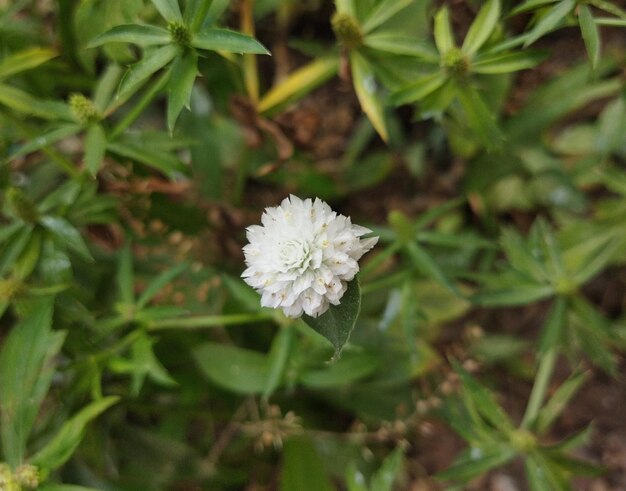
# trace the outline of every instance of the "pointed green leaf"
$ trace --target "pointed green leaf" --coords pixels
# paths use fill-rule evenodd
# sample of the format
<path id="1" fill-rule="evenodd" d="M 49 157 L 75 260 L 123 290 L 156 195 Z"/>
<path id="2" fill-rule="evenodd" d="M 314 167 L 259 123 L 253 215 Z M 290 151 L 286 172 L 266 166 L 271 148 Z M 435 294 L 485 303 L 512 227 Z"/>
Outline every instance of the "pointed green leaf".
<path id="1" fill-rule="evenodd" d="M 274 338 L 268 357 L 268 361 L 269 371 L 267 380 L 263 395 L 268 397 L 280 386 L 284 376 L 287 363 L 295 335 L 295 329 L 289 325 L 281 328 Z"/>
<path id="2" fill-rule="evenodd" d="M 377 491 L 392 491 L 394 482 L 400 473 L 402 468 L 402 464 L 404 460 L 404 451 L 399 447 L 386 457 L 381 466 L 372 478 L 370 488 Z"/>
<path id="3" fill-rule="evenodd" d="M 85 139 L 85 155 L 84 153 L 85 166 L 90 174 L 95 177 L 100 169 L 105 153 L 107 145 L 107 137 L 103 127 L 99 124 L 95 124 L 88 129 Z"/>
<path id="4" fill-rule="evenodd" d="M 8 157 L 11 159 L 37 151 L 44 147 L 51 145 L 68 137 L 77 134 L 82 128 L 82 126 L 77 124 L 64 124 L 53 129 L 35 138 L 21 146 L 13 153 Z"/>
<path id="5" fill-rule="evenodd" d="M 116 26 L 93 39 L 88 43 L 87 48 L 94 48 L 105 44 L 114 42 L 129 43 L 135 44 L 142 47 L 167 44 L 171 42 L 171 36 L 167 30 L 157 26 L 136 24 L 117 25 Z"/>
<path id="6" fill-rule="evenodd" d="M 488 0 L 481 8 L 477 16 L 471 25 L 462 45 L 462 51 L 469 55 L 475 54 L 483 45 L 491 35 L 497 24 L 500 14 L 501 5 L 499 0 Z"/>
<path id="7" fill-rule="evenodd" d="M 452 480 L 461 482 L 465 482 L 496 467 L 500 467 L 512 459 L 516 454 L 515 450 L 507 446 L 500 444 L 494 444 L 488 448 L 484 448 L 473 447 L 464 452 L 460 457 L 456 459 L 452 466 L 444 471 L 437 474 L 437 478 L 441 480 Z"/>
<path id="8" fill-rule="evenodd" d="M 153 4 L 159 12 L 164 19 L 170 22 L 174 21 L 179 22 L 183 21 L 179 5 L 178 4 L 178 0 L 151 0 Z"/>
<path id="9" fill-rule="evenodd" d="M 177 57 L 174 62 L 172 68 L 172 73 L 168 85 L 168 92 L 167 122 L 169 131 L 173 132 L 176 121 L 183 107 L 189 109 L 191 94 L 196 77 L 198 73 L 197 68 L 197 51 L 189 49 Z"/>
<path id="10" fill-rule="evenodd" d="M 322 57 L 314 60 L 308 64 L 291 73 L 288 77 L 278 84 L 272 87 L 260 100 L 258 106 L 259 113 L 271 113 L 289 103 L 293 102 L 302 95 L 307 94 L 325 82 L 336 74 L 339 66 L 339 62 L 338 57 Z"/>
<path id="11" fill-rule="evenodd" d="M 22 90 L 15 87 L 4 84 L 0 84 L 0 105 L 4 105 L 16 111 L 26 115 L 32 115 L 43 119 L 55 121 L 56 120 L 73 121 L 74 119 L 69 108 L 65 103 L 58 101 L 50 101 L 37 98 Z"/>
<path id="12" fill-rule="evenodd" d="M 151 299 L 163 288 L 181 274 L 189 267 L 188 263 L 182 263 L 162 273 L 152 281 L 150 283 L 139 298 L 136 305 L 140 309 L 146 306 Z"/>
<path id="13" fill-rule="evenodd" d="M 495 74 L 508 73 L 528 69 L 534 67 L 546 59 L 548 54 L 546 51 L 532 50 L 524 50 L 526 51 L 490 54 L 478 56 L 471 64 L 470 70 L 475 73 L 488 74 Z"/>
<path id="14" fill-rule="evenodd" d="M 584 372 L 575 373 L 568 378 L 554 393 L 540 411 L 536 420 L 535 427 L 538 433 L 544 433 L 561 414 L 568 405 L 571 399 L 588 379 L 590 374 L 588 371 Z"/>
<path id="15" fill-rule="evenodd" d="M 0 61 L 0 80 L 1 80 L 10 76 L 36 67 L 57 56 L 56 52 L 50 49 L 40 48 L 29 48 L 8 56 Z"/>
<path id="16" fill-rule="evenodd" d="M 416 268 L 443 286 L 456 295 L 460 295 L 460 292 L 454 283 L 432 258 L 419 246 L 414 242 L 410 242 L 406 244 L 405 249 L 410 259 Z"/>
<path id="17" fill-rule="evenodd" d="M 125 304 L 130 305 L 134 305 L 135 301 L 134 288 L 134 277 L 132 251 L 130 244 L 126 243 L 119 253 L 116 278 L 119 296 L 119 300 Z"/>
<path id="18" fill-rule="evenodd" d="M 424 76 L 407 86 L 394 93 L 391 97 L 391 102 L 396 105 L 399 105 L 417 102 L 437 90 L 446 82 L 447 78 L 443 72 L 438 72 L 436 73 Z"/>
<path id="19" fill-rule="evenodd" d="M 315 318 L 305 314 L 302 318 L 308 325 L 331 342 L 335 349 L 335 359 L 339 356 L 344 346 L 347 342 L 355 326 L 360 311 L 361 301 L 361 295 L 358 277 L 348 283 L 347 288 L 338 305 L 331 305 L 328 311 Z"/>
<path id="20" fill-rule="evenodd" d="M 188 166 L 174 155 L 161 150 L 148 147 L 135 142 L 125 141 L 109 142 L 107 149 L 114 154 L 137 161 L 162 172 L 169 177 L 172 178 L 179 174 L 184 174 L 188 172 Z"/>
<path id="21" fill-rule="evenodd" d="M 386 32 L 374 33 L 366 36 L 363 41 L 364 45 L 370 48 L 380 51 L 395 54 L 412 56 L 426 63 L 439 64 L 440 57 L 435 48 L 431 45 L 426 43 L 404 35 L 385 31 Z"/>
<path id="22" fill-rule="evenodd" d="M 331 364 L 331 365 L 320 368 L 316 367 L 305 371 L 299 377 L 299 382 L 305 386 L 314 389 L 326 389 L 335 388 L 353 383 L 372 374 L 381 367 L 381 361 L 380 357 L 366 352 L 348 352 L 342 354 L 342 357 Z"/>
<path id="23" fill-rule="evenodd" d="M 456 45 L 449 17 L 449 12 L 447 7 L 443 7 L 436 13 L 434 24 L 434 36 L 436 45 L 438 50 L 441 55 L 444 55 L 452 49 L 456 47 Z"/>
<path id="24" fill-rule="evenodd" d="M 373 9 L 361 25 L 362 34 L 367 34 L 374 30 L 390 19 L 411 4 L 413 0 L 385 0 L 378 3 L 377 7 Z"/>
<path id="25" fill-rule="evenodd" d="M 554 291 L 552 286 L 539 284 L 521 284 L 507 288 L 499 288 L 495 290 L 486 290 L 476 294 L 471 297 L 471 301 L 476 304 L 486 306 L 510 306 L 530 304 L 553 295 Z"/>
<path id="26" fill-rule="evenodd" d="M 280 481 L 279 491 L 334 491 L 336 488 L 332 484 L 324 467 L 324 464 L 317 452 L 313 444 L 308 438 L 302 437 L 295 437 L 287 439 L 282 453 L 283 458 Z"/>
<path id="27" fill-rule="evenodd" d="M 595 70 L 599 61 L 600 55 L 600 35 L 599 30 L 592 15 L 591 10 L 585 3 L 578 5 L 578 17 L 582 35 L 592 67 Z"/>
<path id="28" fill-rule="evenodd" d="M 232 52 L 241 54 L 245 53 L 270 55 L 270 53 L 262 44 L 252 37 L 233 30 L 214 28 L 210 28 L 199 32 L 194 35 L 191 42 L 192 46 L 199 49 Z"/>
<path id="29" fill-rule="evenodd" d="M 118 91 L 117 99 L 125 100 L 135 93 L 149 77 L 169 63 L 175 57 L 179 50 L 177 46 L 169 44 L 159 48 L 144 57 L 141 61 L 130 67 L 128 71 L 123 78 Z"/>
<path id="30" fill-rule="evenodd" d="M 91 254 L 79 231 L 65 219 L 57 216 L 52 216 L 48 215 L 41 218 L 40 222 L 55 238 L 69 249 L 79 254 L 84 260 L 93 261 Z"/>
<path id="31" fill-rule="evenodd" d="M 502 145 L 504 137 L 497 125 L 493 115 L 493 111 L 489 109 L 479 94 L 475 89 L 462 85 L 458 85 L 457 95 L 465 114 L 469 128 L 475 132 L 486 148 L 496 148 Z"/>
<path id="32" fill-rule="evenodd" d="M 63 425 L 50 442 L 36 454 L 31 458 L 31 463 L 40 468 L 41 472 L 46 475 L 51 471 L 58 468 L 70 458 L 82 440 L 87 424 L 119 400 L 118 396 L 110 396 L 94 402 L 88 405 L 67 421 Z"/>
<path id="33" fill-rule="evenodd" d="M 202 26 L 208 14 L 211 7 L 214 2 L 211 0 L 190 0 L 187 4 L 184 14 L 185 23 L 189 26 L 192 32 L 197 32 Z"/>
<path id="34" fill-rule="evenodd" d="M 533 29 L 530 32 L 524 44 L 524 48 L 528 46 L 544 35 L 556 28 L 576 6 L 577 2 L 576 0 L 561 0 L 547 12 L 539 18 Z"/>
<path id="35" fill-rule="evenodd" d="M 388 141 L 388 132 L 384 116 L 384 112 L 380 96 L 377 92 L 377 84 L 374 73 L 368 62 L 358 52 L 353 52 L 350 58 L 352 70 L 352 78 L 356 94 L 362 109 L 380 136 L 384 141 Z"/>
<path id="36" fill-rule="evenodd" d="M 64 339 L 64 333 L 55 333 L 51 331 L 52 322 L 53 300 L 49 297 L 39 300 L 31 306 L 28 313 L 9 333 L 0 352 L 0 433 L 3 459 L 14 468 L 24 461 L 27 440 L 34 424 L 41 403 L 48 390 L 54 374 L 53 358 L 58 354 Z"/>

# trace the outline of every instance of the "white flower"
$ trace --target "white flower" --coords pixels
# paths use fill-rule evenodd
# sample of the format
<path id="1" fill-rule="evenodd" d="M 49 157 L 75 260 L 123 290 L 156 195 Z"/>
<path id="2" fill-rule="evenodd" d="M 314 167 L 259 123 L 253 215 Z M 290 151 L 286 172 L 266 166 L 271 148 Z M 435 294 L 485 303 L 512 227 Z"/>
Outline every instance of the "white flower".
<path id="1" fill-rule="evenodd" d="M 248 244 L 243 248 L 247 268 L 242 274 L 243 279 L 261 294 L 261 305 L 265 307 L 281 308 L 288 317 L 298 318 L 304 313 L 315 318 L 327 311 L 331 304 L 338 305 L 347 288 L 347 282 L 352 281 L 359 270 L 358 260 L 377 243 L 378 237 L 363 239 L 359 237 L 371 232 L 368 228 L 352 224 L 350 218 L 336 213 L 324 202 L 318 198 L 302 200 L 292 195 L 282 201 L 280 206 L 267 208 L 261 217 L 262 225 L 254 225 L 247 228 Z"/>

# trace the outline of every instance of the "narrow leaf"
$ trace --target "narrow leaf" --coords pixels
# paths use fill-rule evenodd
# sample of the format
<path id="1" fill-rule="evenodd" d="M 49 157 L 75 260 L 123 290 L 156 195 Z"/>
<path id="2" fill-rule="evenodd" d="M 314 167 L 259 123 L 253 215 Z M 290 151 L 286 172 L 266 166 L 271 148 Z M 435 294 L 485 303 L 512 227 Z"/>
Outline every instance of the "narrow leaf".
<path id="1" fill-rule="evenodd" d="M 187 269 L 189 265 L 186 263 L 182 263 L 162 273 L 152 281 L 151 281 L 137 301 L 137 307 L 141 309 L 146 306 L 151 299 L 162 289 Z"/>
<path id="2" fill-rule="evenodd" d="M 447 78 L 445 74 L 441 72 L 437 72 L 420 78 L 414 82 L 394 93 L 391 97 L 391 102 L 396 105 L 406 104 L 416 102 L 422 99 L 435 91 L 439 88 L 446 82 Z"/>
<path id="3" fill-rule="evenodd" d="M 372 10 L 366 19 L 362 22 L 361 27 L 363 34 L 367 34 L 374 30 L 390 19 L 411 4 L 413 0 L 386 0 L 378 3 L 377 7 Z"/>
<path id="4" fill-rule="evenodd" d="M 10 76 L 36 67 L 57 56 L 56 52 L 50 49 L 38 48 L 29 48 L 11 55 L 0 61 L 0 80 L 1 80 Z"/>
<path id="5" fill-rule="evenodd" d="M 355 91 L 362 109 L 380 136 L 384 141 L 388 141 L 388 132 L 385 121 L 383 108 L 380 96 L 377 92 L 377 83 L 372 69 L 367 61 L 358 52 L 353 52 L 350 58 L 352 70 L 352 77 Z"/>
<path id="6" fill-rule="evenodd" d="M 337 73 L 339 65 L 339 60 L 335 57 L 322 57 L 315 60 L 293 72 L 284 80 L 270 89 L 260 100 L 258 106 L 259 113 L 270 113 L 280 108 L 289 103 L 293 102 L 302 95 L 309 93 L 332 77 Z"/>
<path id="7" fill-rule="evenodd" d="M 162 47 L 152 52 L 139 62 L 129 68 L 120 85 L 117 97 L 120 99 L 125 100 L 137 91 L 149 77 L 169 63 L 176 55 L 178 51 L 178 47 L 170 44 Z"/>
<path id="8" fill-rule="evenodd" d="M 523 46 L 526 47 L 533 43 L 542 36 L 556 28 L 575 7 L 578 2 L 575 0 L 562 0 L 555 5 L 545 14 L 541 16 L 536 24 L 529 34 Z"/>
<path id="9" fill-rule="evenodd" d="M 413 242 L 406 243 L 406 251 L 410 259 L 416 268 L 443 286 L 456 295 L 460 295 L 460 292 L 454 283 L 432 258 L 419 246 Z"/>
<path id="10" fill-rule="evenodd" d="M 508 73 L 522 70 L 532 68 L 545 60 L 548 52 L 536 50 L 526 50 L 526 51 L 503 53 L 499 53 L 477 57 L 471 64 L 471 71 L 476 73 L 487 74 L 493 74 Z"/>
<path id="11" fill-rule="evenodd" d="M 82 126 L 77 124 L 65 124 L 55 128 L 33 139 L 21 146 L 13 153 L 8 157 L 11 159 L 37 151 L 44 147 L 51 145 L 68 137 L 77 134 L 82 128 Z"/>
<path id="12" fill-rule="evenodd" d="M 437 478 L 443 480 L 451 480 L 465 482 L 476 476 L 484 473 L 493 468 L 501 466 L 512 459 L 516 455 L 516 451 L 506 446 L 494 444 L 491 448 L 482 448 L 474 447 L 463 453 L 463 455 L 455 461 L 449 469 L 437 474 Z"/>
<path id="13" fill-rule="evenodd" d="M 89 261 L 93 261 L 91 254 L 79 231 L 65 219 L 60 217 L 47 215 L 41 218 L 40 223 L 60 242 L 73 251 L 79 254 L 80 256 Z"/>
<path id="14" fill-rule="evenodd" d="M 333 485 L 324 467 L 324 464 L 317 452 L 312 442 L 308 438 L 290 438 L 286 443 L 282 453 L 283 457 L 279 491 L 332 491 L 336 489 Z"/>
<path id="15" fill-rule="evenodd" d="M 426 63 L 439 64 L 440 57 L 435 48 L 431 45 L 403 35 L 392 32 L 386 32 L 374 33 L 366 36 L 363 41 L 365 46 L 380 51 L 395 54 L 412 56 Z"/>
<path id="16" fill-rule="evenodd" d="M 197 54 L 195 50 L 189 49 L 175 59 L 172 69 L 172 73 L 168 85 L 169 94 L 168 95 L 167 122 L 169 131 L 173 132 L 176 121 L 184 106 L 189 109 L 191 94 L 196 77 L 198 73 L 197 68 Z"/>
<path id="17" fill-rule="evenodd" d="M 583 3 L 578 6 L 578 17 L 582 35 L 592 67 L 595 70 L 599 61 L 600 55 L 600 37 L 599 30 L 592 15 L 591 10 L 588 5 Z"/>
<path id="18" fill-rule="evenodd" d="M 478 92 L 474 89 L 462 85 L 458 85 L 457 95 L 465 114 L 469 128 L 475 132 L 486 148 L 495 148 L 501 146 L 503 141 L 503 136 L 495 121 L 492 111 L 487 106 Z"/>
<path id="19" fill-rule="evenodd" d="M 347 284 L 347 289 L 340 301 L 339 305 L 331 305 L 328 311 L 318 317 L 312 317 L 305 314 L 302 318 L 308 325 L 331 342 L 335 349 L 335 358 L 338 358 L 344 346 L 347 342 L 355 326 L 361 306 L 361 296 L 358 278 L 356 278 Z"/>
<path id="20" fill-rule="evenodd" d="M 483 45 L 491 35 L 497 24 L 500 14 L 501 5 L 499 0 L 488 0 L 481 8 L 477 16 L 471 25 L 461 48 L 463 52 L 469 55 L 475 54 Z"/>
<path id="21" fill-rule="evenodd" d="M 233 30 L 213 28 L 209 28 L 199 32 L 194 35 L 191 43 L 193 47 L 200 49 L 231 52 L 243 54 L 243 53 L 262 54 L 269 55 L 270 53 L 262 44 L 252 37 Z"/>
<path id="22" fill-rule="evenodd" d="M 87 424 L 119 400 L 118 396 L 111 396 L 92 403 L 84 408 L 65 423 L 54 437 L 45 447 L 32 457 L 31 464 L 38 466 L 45 475 L 51 471 L 58 468 L 70 458 L 82 440 Z"/>
<path id="23" fill-rule="evenodd" d="M 125 25 L 118 25 L 98 36 L 88 43 L 87 48 L 94 48 L 105 44 L 114 42 L 131 43 L 142 47 L 167 44 L 171 42 L 170 34 L 167 30 L 160 27 L 149 25 L 131 24 Z"/>
<path id="24" fill-rule="evenodd" d="M 438 50 L 442 56 L 452 49 L 456 47 L 454 36 L 449 18 L 449 13 L 447 7 L 443 7 L 436 13 L 434 24 L 434 36 L 436 45 Z"/>
<path id="25" fill-rule="evenodd" d="M 95 124 L 88 129 L 85 139 L 85 155 L 84 153 L 85 166 L 90 174 L 95 177 L 100 169 L 105 153 L 107 145 L 107 138 L 103 127 L 99 124 Z"/>
<path id="26" fill-rule="evenodd" d="M 590 374 L 588 371 L 576 373 L 569 377 L 554 393 L 540 411 L 537 417 L 535 425 L 537 432 L 541 433 L 545 432 L 560 415 L 568 405 L 571 399 L 588 379 Z"/>
<path id="27" fill-rule="evenodd" d="M 269 371 L 265 387 L 263 393 L 264 397 L 269 397 L 280 385 L 284 376 L 287 363 L 295 335 L 295 329 L 291 326 L 284 326 L 277 334 L 274 339 L 269 353 L 268 360 Z"/>
<path id="28" fill-rule="evenodd" d="M 181 22 L 183 21 L 179 5 L 178 4 L 178 0 L 151 0 L 153 4 L 165 20 L 172 22 L 172 21 Z"/>

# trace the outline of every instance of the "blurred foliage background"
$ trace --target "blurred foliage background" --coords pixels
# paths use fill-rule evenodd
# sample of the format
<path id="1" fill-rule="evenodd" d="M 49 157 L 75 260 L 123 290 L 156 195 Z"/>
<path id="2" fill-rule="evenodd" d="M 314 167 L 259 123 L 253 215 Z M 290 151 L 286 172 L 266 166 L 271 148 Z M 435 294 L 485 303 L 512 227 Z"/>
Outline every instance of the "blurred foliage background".
<path id="1" fill-rule="evenodd" d="M 626 387 L 623 356 L 626 343 L 626 120 L 624 4 L 603 0 L 451 1 L 409 0 L 0 0 L 0 491 L 152 490 L 419 491 L 446 489 L 559 491 L 571 489 L 626 490 Z M 365 258 L 360 275 L 363 303 L 358 323 L 340 358 L 332 361 L 333 346 L 302 323 L 260 307 L 258 295 L 241 281 L 245 228 L 289 194 L 321 198 L 380 236 L 379 245 Z"/>

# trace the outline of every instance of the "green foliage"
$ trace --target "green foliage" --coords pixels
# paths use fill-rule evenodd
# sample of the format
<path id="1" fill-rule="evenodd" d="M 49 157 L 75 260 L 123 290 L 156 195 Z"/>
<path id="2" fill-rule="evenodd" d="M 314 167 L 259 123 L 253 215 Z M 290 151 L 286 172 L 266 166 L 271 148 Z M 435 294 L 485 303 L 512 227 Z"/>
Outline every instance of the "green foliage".
<path id="1" fill-rule="evenodd" d="M 616 389 L 626 342 L 623 266 L 626 262 L 626 102 L 623 69 L 626 52 L 613 35 L 626 26 L 626 11 L 607 0 L 527 0 L 523 2 L 433 2 L 413 0 L 337 0 L 333 3 L 280 0 L 65 0 L 54 2 L 0 1 L 0 489 L 51 491 L 205 489 L 247 489 L 383 491 L 414 488 L 477 489 L 512 465 L 524 470 L 516 487 L 551 491 L 573 489 L 574 478 L 612 472 L 578 457 L 598 454 L 614 424 L 591 398 Z M 287 318 L 279 311 L 261 307 L 258 294 L 240 278 L 246 227 L 288 194 L 321 198 L 379 237 L 378 245 L 360 261 L 360 271 L 338 303 L 318 317 Z M 458 455 L 449 455 L 448 429 L 467 442 Z"/>

